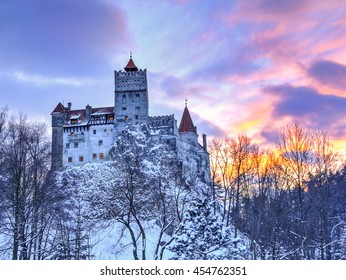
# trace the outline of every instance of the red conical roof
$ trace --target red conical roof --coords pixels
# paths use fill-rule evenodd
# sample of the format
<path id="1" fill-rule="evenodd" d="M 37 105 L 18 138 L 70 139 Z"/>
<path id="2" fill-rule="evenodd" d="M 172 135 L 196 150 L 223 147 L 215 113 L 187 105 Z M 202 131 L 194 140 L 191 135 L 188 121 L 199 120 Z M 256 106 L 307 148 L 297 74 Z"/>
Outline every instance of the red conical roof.
<path id="1" fill-rule="evenodd" d="M 62 103 L 60 101 L 59 103 L 53 111 L 52 113 L 61 113 L 65 112 L 65 109 Z"/>
<path id="2" fill-rule="evenodd" d="M 180 132 L 191 132 L 196 133 L 196 130 L 191 117 L 188 109 L 187 106 L 186 106 L 184 110 L 180 124 L 179 129 Z"/>
<path id="3" fill-rule="evenodd" d="M 132 53 L 130 53 L 130 58 L 127 64 L 124 68 L 126 72 L 133 71 L 138 71 L 138 69 L 134 63 L 133 59 L 132 58 Z"/>

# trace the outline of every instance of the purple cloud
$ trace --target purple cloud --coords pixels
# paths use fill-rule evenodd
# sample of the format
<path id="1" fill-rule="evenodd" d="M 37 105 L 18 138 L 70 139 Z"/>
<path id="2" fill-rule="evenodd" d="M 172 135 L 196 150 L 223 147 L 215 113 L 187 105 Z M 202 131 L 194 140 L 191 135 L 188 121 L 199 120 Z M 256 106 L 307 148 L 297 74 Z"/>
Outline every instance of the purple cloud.
<path id="1" fill-rule="evenodd" d="M 297 87 L 288 84 L 264 87 L 262 93 L 269 95 L 276 100 L 275 103 L 272 114 L 272 119 L 277 120 L 287 116 L 291 117 L 312 129 L 320 129 L 327 130 L 330 135 L 338 137 L 343 135 L 346 128 L 346 122 L 343 121 L 346 104 L 346 98 L 333 95 L 324 95 L 320 93 L 315 89 L 310 87 Z M 262 136 L 268 138 L 265 132 Z"/>
<path id="2" fill-rule="evenodd" d="M 308 68 L 308 75 L 309 75 L 318 81 L 334 88 L 345 90 L 346 88 L 346 66 L 332 61 L 324 60 L 316 61 Z"/>
<path id="3" fill-rule="evenodd" d="M 225 136 L 226 133 L 219 127 L 213 122 L 203 119 L 199 116 L 196 114 L 192 112 L 190 112 L 195 126 L 197 126 L 197 132 L 199 135 L 206 134 L 207 136 L 214 137 L 221 137 Z"/>
<path id="4" fill-rule="evenodd" d="M 184 102 L 185 98 L 189 99 L 198 100 L 205 100 L 211 103 L 211 100 L 206 96 L 210 91 L 216 90 L 210 85 L 205 85 L 201 83 L 197 83 L 192 79 L 184 79 L 178 78 L 174 76 L 168 75 L 162 75 L 158 74 L 153 76 L 158 78 L 159 82 L 158 83 L 154 81 L 161 90 L 164 95 L 172 101 L 175 100 L 182 103 Z"/>
<path id="5" fill-rule="evenodd" d="M 174 76 L 165 76 L 167 77 L 163 77 L 160 86 L 167 97 L 174 99 L 179 99 L 183 100 L 186 98 L 187 86 L 184 82 Z"/>
<path id="6" fill-rule="evenodd" d="M 67 75 L 71 74 L 82 75 L 87 71 L 95 74 L 109 59 L 110 54 L 116 49 L 124 47 L 129 40 L 126 30 L 126 23 L 124 15 L 118 8 L 103 1 L 63 0 L 18 1 L 14 0 L 1 2 L 1 15 L 0 20 L 1 32 L 0 59 L 3 70 L 32 72 L 40 74 Z M 7 65 L 8 69 L 4 69 L 3 65 Z"/>
<path id="7" fill-rule="evenodd" d="M 269 128 L 271 127 L 267 127 L 264 129 L 259 133 L 262 138 L 266 139 L 266 142 L 269 143 L 273 144 L 277 142 L 279 135 L 279 131 L 275 129 Z"/>
<path id="8" fill-rule="evenodd" d="M 225 78 L 229 76 L 247 75 L 261 69 L 261 66 L 253 59 L 256 59 L 256 55 L 254 55 L 254 50 L 247 46 L 243 46 L 244 52 L 237 49 L 234 53 L 230 52 L 225 55 L 220 56 L 211 66 L 198 70 L 194 73 L 194 77 L 203 79 L 208 78 L 218 80 L 221 78 L 219 77 Z"/>
<path id="9" fill-rule="evenodd" d="M 261 11 L 268 13 L 282 14 L 286 15 L 289 13 L 293 13 L 300 12 L 305 5 L 306 5 L 307 1 L 295 0 L 261 0 L 259 1 L 258 2 L 258 7 L 259 7 Z"/>

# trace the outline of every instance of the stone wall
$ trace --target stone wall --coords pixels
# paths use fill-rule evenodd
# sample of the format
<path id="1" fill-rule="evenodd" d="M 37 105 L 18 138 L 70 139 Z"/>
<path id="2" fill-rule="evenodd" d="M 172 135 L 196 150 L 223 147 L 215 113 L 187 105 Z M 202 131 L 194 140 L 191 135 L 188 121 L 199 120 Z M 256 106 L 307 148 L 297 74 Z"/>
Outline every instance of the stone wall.
<path id="1" fill-rule="evenodd" d="M 63 126 L 65 119 L 65 114 L 63 113 L 53 113 L 52 116 L 52 162 L 51 167 L 53 170 L 57 170 L 61 168 L 62 166 L 62 162 L 63 140 Z"/>
<path id="2" fill-rule="evenodd" d="M 63 140 L 64 145 L 63 148 L 63 156 L 62 161 L 64 167 L 70 166 L 81 165 L 87 162 L 100 162 L 109 160 L 109 152 L 110 148 L 113 143 L 113 139 L 114 129 L 113 124 L 109 124 L 105 125 L 100 125 L 80 127 L 64 127 Z"/>
<path id="3" fill-rule="evenodd" d="M 131 72 L 115 71 L 115 106 L 114 110 L 115 120 L 115 130 L 119 132 L 122 131 L 127 124 L 134 124 L 139 123 L 146 122 L 148 117 L 148 96 L 147 81 L 146 70 L 140 70 Z"/>

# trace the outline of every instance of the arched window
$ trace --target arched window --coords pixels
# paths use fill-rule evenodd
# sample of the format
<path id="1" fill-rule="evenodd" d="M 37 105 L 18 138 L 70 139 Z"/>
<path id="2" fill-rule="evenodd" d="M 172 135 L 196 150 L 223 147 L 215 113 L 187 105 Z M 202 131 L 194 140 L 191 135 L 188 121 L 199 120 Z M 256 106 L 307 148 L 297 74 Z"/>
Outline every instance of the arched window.
<path id="1" fill-rule="evenodd" d="M 122 104 L 125 104 L 126 102 L 126 97 L 125 93 L 122 97 Z"/>

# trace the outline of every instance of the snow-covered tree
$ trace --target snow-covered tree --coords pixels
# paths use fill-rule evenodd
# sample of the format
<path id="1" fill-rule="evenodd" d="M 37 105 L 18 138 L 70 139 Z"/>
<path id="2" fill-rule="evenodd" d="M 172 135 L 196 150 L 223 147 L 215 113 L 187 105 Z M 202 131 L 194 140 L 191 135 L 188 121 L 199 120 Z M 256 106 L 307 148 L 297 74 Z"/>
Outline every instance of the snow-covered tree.
<path id="1" fill-rule="evenodd" d="M 54 249 L 50 259 L 77 260 L 91 259 L 93 257 L 91 253 L 90 234 L 91 230 L 95 223 L 95 222 L 87 218 L 89 211 L 88 203 L 86 200 L 83 189 L 78 186 L 78 181 L 84 178 L 77 173 L 70 173 L 69 176 L 64 177 L 64 184 L 57 184 L 56 188 L 60 188 L 59 192 L 61 196 L 61 204 L 62 208 L 54 218 L 54 239 L 51 245 Z"/>
<path id="2" fill-rule="evenodd" d="M 241 259 L 245 249 L 244 245 L 239 246 L 240 238 L 234 238 L 234 228 L 226 227 L 222 221 L 220 214 L 214 212 L 214 202 L 210 200 L 211 196 L 207 195 L 202 191 L 198 191 L 191 199 L 189 206 L 184 214 L 183 222 L 179 231 L 170 250 L 175 254 L 173 259 L 184 260 L 210 260 L 233 259 Z"/>

